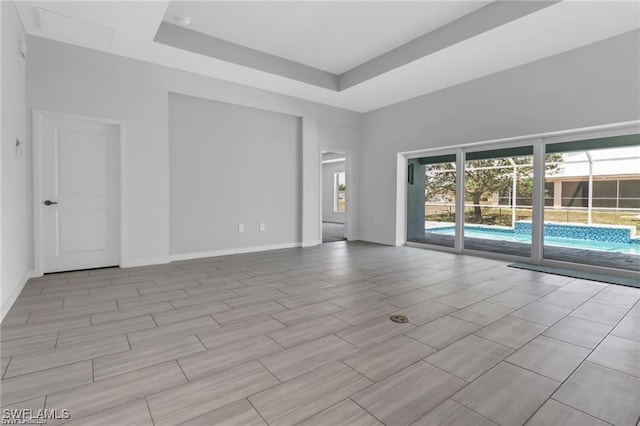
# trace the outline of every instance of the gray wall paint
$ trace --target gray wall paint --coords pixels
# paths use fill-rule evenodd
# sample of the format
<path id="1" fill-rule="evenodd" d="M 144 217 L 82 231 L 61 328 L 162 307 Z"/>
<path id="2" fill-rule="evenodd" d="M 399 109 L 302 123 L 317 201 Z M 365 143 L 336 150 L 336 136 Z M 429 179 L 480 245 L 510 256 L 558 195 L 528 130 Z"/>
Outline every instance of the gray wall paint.
<path id="1" fill-rule="evenodd" d="M 252 247 L 299 243 L 301 238 L 300 213 L 299 121 L 297 117 L 191 97 L 171 94 L 169 98 L 170 196 L 170 255 L 178 255 Z M 242 234 L 238 232 L 238 224 L 244 224 L 245 230 Z M 266 224 L 265 231 L 258 231 L 261 222 Z"/>
<path id="2" fill-rule="evenodd" d="M 361 118 L 360 114 L 215 79 L 39 38 L 31 37 L 29 41 L 30 56 L 27 62 L 27 107 L 119 120 L 125 124 L 126 146 L 125 150 L 126 206 L 123 222 L 128 234 L 124 246 L 126 266 L 166 262 L 169 258 L 170 237 L 169 232 L 169 93 L 183 94 L 301 117 L 302 123 L 302 134 L 300 162 L 302 169 L 302 241 L 307 244 L 320 243 L 320 198 L 317 191 L 320 186 L 320 153 L 319 146 L 325 133 L 341 133 L 343 128 L 358 130 Z M 262 242 L 257 238 L 252 245 L 259 246 Z M 337 147 L 345 151 L 351 147 Z"/>
<path id="3" fill-rule="evenodd" d="M 371 112 L 364 115 L 362 142 L 358 158 L 360 190 L 356 193 L 359 211 L 370 213 L 358 215 L 358 234 L 360 239 L 387 244 L 396 244 L 396 209 L 397 153 L 407 151 L 489 140 L 635 120 L 640 117 L 640 31 L 634 31 L 588 46 Z"/>
<path id="4" fill-rule="evenodd" d="M 25 62 L 19 51 L 19 41 L 25 39 L 25 34 L 14 4 L 9 2 L 1 2 L 1 23 L 2 39 L 1 53 L 1 139 L 2 143 L 0 155 L 1 159 L 1 253 L 0 270 L 2 311 L 0 317 L 4 317 L 25 281 L 28 272 L 32 270 L 33 247 L 32 228 L 32 193 L 31 186 L 32 166 L 31 147 L 27 143 L 26 135 Z M 20 139 L 24 147 L 24 155 L 21 159 L 16 158 L 15 138 Z"/>
<path id="5" fill-rule="evenodd" d="M 346 215 L 344 212 L 334 212 L 334 190 L 335 182 L 334 175 L 335 173 L 344 172 L 346 169 L 346 161 L 323 164 L 323 176 L 322 185 L 323 189 L 322 218 L 323 221 L 341 223 L 345 223 Z"/>

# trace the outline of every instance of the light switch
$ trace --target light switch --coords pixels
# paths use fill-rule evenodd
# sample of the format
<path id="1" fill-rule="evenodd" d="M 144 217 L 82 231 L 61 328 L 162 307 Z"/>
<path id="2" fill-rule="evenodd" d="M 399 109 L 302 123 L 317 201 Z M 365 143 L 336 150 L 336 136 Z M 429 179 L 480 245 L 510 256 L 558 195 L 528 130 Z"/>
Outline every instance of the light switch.
<path id="1" fill-rule="evenodd" d="M 16 159 L 21 159 L 24 155 L 24 149 L 23 144 L 17 137 L 16 139 L 16 145 L 15 143 L 16 151 Z"/>

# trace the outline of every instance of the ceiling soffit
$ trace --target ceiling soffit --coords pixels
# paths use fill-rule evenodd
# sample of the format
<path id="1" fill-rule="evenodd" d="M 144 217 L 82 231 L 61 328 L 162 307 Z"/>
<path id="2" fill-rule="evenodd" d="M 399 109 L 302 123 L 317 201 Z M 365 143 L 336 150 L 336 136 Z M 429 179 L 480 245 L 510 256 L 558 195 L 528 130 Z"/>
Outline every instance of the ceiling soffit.
<path id="1" fill-rule="evenodd" d="M 473 12 L 340 74 L 335 74 L 284 58 L 257 50 L 164 21 L 160 25 L 154 41 L 161 44 L 276 75 L 337 92 L 344 90 L 427 56 L 557 3 L 557 1 L 495 1 Z"/>

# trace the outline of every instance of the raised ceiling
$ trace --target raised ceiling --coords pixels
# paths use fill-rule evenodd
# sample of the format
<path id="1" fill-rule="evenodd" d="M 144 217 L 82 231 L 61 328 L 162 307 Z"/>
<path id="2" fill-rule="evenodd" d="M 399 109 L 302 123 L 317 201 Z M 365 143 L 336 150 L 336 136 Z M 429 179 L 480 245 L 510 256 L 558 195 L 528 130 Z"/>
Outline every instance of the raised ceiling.
<path id="1" fill-rule="evenodd" d="M 16 6 L 28 34 L 103 51 L 359 112 L 365 112 L 573 49 L 640 28 L 640 3 L 636 1 L 449 1 L 397 2 L 344 1 L 338 2 L 182 2 L 56 1 L 17 2 Z M 193 23 L 187 28 L 176 25 L 178 16 L 189 16 Z"/>
<path id="2" fill-rule="evenodd" d="M 334 74 L 341 74 L 355 67 L 484 6 L 491 1 L 372 2 L 211 2 L 173 1 L 168 8 L 163 21 L 175 24 L 178 17 L 187 16 L 192 20 L 189 28 L 195 31 L 307 65 Z"/>

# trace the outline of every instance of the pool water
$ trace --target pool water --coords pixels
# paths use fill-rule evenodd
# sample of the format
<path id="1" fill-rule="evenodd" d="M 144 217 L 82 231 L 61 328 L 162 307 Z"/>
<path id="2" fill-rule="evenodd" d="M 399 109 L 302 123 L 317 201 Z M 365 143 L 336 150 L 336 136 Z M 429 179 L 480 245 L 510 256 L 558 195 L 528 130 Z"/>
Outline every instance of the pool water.
<path id="1" fill-rule="evenodd" d="M 589 250 L 606 251 L 629 254 L 640 255 L 640 244 L 631 242 L 630 243 L 601 241 L 545 236 L 544 241 L 545 245 Z M 464 231 L 465 237 L 514 242 L 527 244 L 531 244 L 531 234 L 515 233 L 512 229 L 498 228 L 495 229 L 465 226 Z M 433 233 L 443 235 L 454 235 L 455 228 L 448 226 L 437 228 L 426 228 L 424 233 Z"/>

